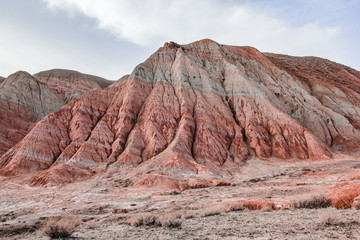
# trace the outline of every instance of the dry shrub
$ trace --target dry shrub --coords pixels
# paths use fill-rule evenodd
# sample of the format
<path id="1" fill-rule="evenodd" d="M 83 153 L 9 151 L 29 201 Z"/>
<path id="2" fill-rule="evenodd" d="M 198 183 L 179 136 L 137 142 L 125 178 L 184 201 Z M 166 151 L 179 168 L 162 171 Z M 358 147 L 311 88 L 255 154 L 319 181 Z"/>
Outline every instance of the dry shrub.
<path id="1" fill-rule="evenodd" d="M 47 235 L 52 239 L 64 238 L 68 238 L 75 232 L 76 228 L 79 224 L 79 220 L 73 217 L 57 217 L 49 220 L 45 223 L 44 228 L 46 235 Z"/>
<path id="2" fill-rule="evenodd" d="M 228 202 L 223 204 L 212 206 L 203 210 L 200 212 L 200 216 L 204 217 L 218 215 L 222 213 L 225 213 L 233 211 L 240 211 L 244 210 L 244 205 L 238 202 Z"/>
<path id="3" fill-rule="evenodd" d="M 219 206 L 212 206 L 214 207 L 207 208 L 200 212 L 200 216 L 205 217 L 211 216 L 220 215 L 222 211 L 222 208 Z"/>
<path id="4" fill-rule="evenodd" d="M 259 210 L 264 209 L 273 210 L 277 210 L 277 209 L 274 203 L 272 202 L 260 200 L 242 200 L 238 202 L 241 204 L 242 204 L 245 209 L 252 210 Z"/>
<path id="5" fill-rule="evenodd" d="M 225 203 L 225 205 L 223 207 L 223 212 L 241 211 L 243 211 L 245 209 L 242 203 L 238 202 L 228 202 L 230 203 Z"/>
<path id="6" fill-rule="evenodd" d="M 172 215 L 164 215 L 160 216 L 157 220 L 157 224 L 163 227 L 174 228 L 178 228 L 182 225 L 181 216 L 177 215 L 176 215 L 170 214 Z"/>
<path id="7" fill-rule="evenodd" d="M 298 200 L 295 200 L 291 202 L 291 206 L 294 208 L 306 208 L 313 209 L 322 208 L 326 208 L 331 206 L 331 199 L 327 197 L 324 195 L 310 195 Z"/>
<path id="8" fill-rule="evenodd" d="M 128 218 L 127 223 L 131 225 L 136 227 L 144 225 L 149 226 L 160 226 L 164 227 L 175 228 L 180 227 L 182 223 L 179 215 L 166 215 L 158 216 L 150 213 L 146 213 L 144 214 L 138 214 Z"/>
<path id="9" fill-rule="evenodd" d="M 195 214 L 192 212 L 188 213 L 187 213 L 182 216 L 183 219 L 190 219 L 195 217 Z"/>
<path id="10" fill-rule="evenodd" d="M 360 210 L 360 196 L 359 196 L 356 198 L 355 199 L 353 203 L 352 207 L 357 210 Z"/>
<path id="11" fill-rule="evenodd" d="M 329 213 L 324 213 L 319 216 L 320 220 L 320 225 L 327 227 L 332 226 L 340 225 L 343 224 L 343 223 L 340 218 L 340 217 L 334 215 Z"/>
<path id="12" fill-rule="evenodd" d="M 257 200 L 239 200 L 241 201 L 232 202 L 228 202 L 221 205 L 218 205 L 207 208 L 200 212 L 200 216 L 206 217 L 207 216 L 212 216 L 234 211 L 242 211 L 246 209 L 251 210 L 276 210 L 275 204 L 273 202 Z"/>
<path id="13" fill-rule="evenodd" d="M 351 208 L 353 204 L 356 197 L 360 195 L 360 184 L 358 183 L 353 184 L 349 183 L 344 183 L 346 184 L 340 184 L 333 186 L 335 187 L 332 188 L 337 189 L 330 195 L 332 199 L 332 206 L 338 209 L 346 209 Z"/>
<path id="14" fill-rule="evenodd" d="M 130 226 L 136 226 L 134 227 L 145 225 L 153 225 L 156 223 L 156 219 L 157 217 L 153 214 L 149 213 L 146 213 L 142 214 L 138 214 L 131 217 L 127 219 L 128 224 L 132 225 Z"/>

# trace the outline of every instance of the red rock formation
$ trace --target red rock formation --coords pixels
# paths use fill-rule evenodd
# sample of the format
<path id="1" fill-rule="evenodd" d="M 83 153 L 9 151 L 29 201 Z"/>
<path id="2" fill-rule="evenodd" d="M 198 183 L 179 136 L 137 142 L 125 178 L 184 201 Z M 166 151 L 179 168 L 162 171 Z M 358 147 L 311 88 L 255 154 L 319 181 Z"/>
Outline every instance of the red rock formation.
<path id="1" fill-rule="evenodd" d="M 44 72 L 40 72 L 33 77 L 27 72 L 20 71 L 11 75 L 0 83 L 0 113 L 1 117 L 0 122 L 0 156 L 19 141 L 29 132 L 36 122 L 40 120 L 45 116 L 59 109 L 71 100 L 90 90 L 99 89 L 109 85 L 113 82 L 93 76 L 82 74 L 74 71 L 64 70 L 51 70 Z"/>
<path id="2" fill-rule="evenodd" d="M 39 172 L 29 183 L 33 185 L 60 184 L 66 183 L 104 171 L 117 172 L 130 179 L 138 186 L 163 184 L 180 189 L 229 184 L 244 162 L 251 158 L 302 160 L 300 159 L 331 159 L 333 150 L 346 147 L 349 142 L 356 144 L 360 137 L 357 123 L 359 94 L 350 87 L 346 89 L 330 82 L 320 80 L 311 90 L 299 76 L 307 77 L 308 81 L 316 81 L 316 77 L 303 71 L 285 69 L 276 55 L 263 54 L 253 48 L 228 46 L 207 39 L 186 45 L 167 43 L 143 63 L 137 66 L 131 74 L 106 89 L 93 91 L 68 104 L 59 111 L 49 115 L 39 122 L 27 136 L 0 159 L 1 175 L 13 175 L 30 172 Z M 340 68 L 345 72 L 343 81 L 356 88 L 360 73 L 353 69 Z M 313 94 L 315 90 L 327 93 L 329 100 L 319 101 L 320 95 Z M 335 104 L 331 104 L 331 99 L 346 106 L 347 116 Z M 294 67 L 305 58 L 286 57 L 292 59 Z M 320 69 L 333 78 L 339 73 Z M 329 62 L 335 66 L 341 65 Z"/>
<path id="3" fill-rule="evenodd" d="M 91 90 L 103 88 L 110 86 L 113 82 L 96 76 L 85 74 L 75 71 L 60 69 L 51 70 L 40 72 L 34 75 L 35 78 L 53 89 L 56 89 L 57 92 L 64 96 L 66 102 L 68 102 Z"/>

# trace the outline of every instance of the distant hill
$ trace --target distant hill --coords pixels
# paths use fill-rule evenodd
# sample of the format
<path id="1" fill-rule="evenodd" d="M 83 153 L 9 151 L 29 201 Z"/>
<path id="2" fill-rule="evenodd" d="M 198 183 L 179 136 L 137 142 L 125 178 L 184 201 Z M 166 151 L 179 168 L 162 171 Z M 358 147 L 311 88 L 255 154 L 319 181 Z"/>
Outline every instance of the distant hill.
<path id="1" fill-rule="evenodd" d="M 0 113 L 1 117 L 0 122 L 0 140 L 2 144 L 0 146 L 0 156 L 13 146 L 27 134 L 35 124 L 47 115 L 58 110 L 64 105 L 74 99 L 89 91 L 103 88 L 108 86 L 114 82 L 98 77 L 80 73 L 75 71 L 55 69 L 38 73 L 33 76 L 28 73 L 23 71 L 19 71 L 11 75 L 5 79 L 0 79 Z"/>

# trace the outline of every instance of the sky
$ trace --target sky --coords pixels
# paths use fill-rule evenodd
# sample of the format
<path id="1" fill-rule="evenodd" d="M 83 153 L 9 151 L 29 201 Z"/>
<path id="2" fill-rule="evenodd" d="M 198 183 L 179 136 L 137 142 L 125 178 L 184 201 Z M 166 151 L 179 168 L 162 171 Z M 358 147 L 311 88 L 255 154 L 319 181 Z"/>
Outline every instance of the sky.
<path id="1" fill-rule="evenodd" d="M 263 52 L 281 53 L 296 56 L 316 56 L 326 58 L 360 70 L 360 0 L 0 0 L 0 75 L 5 77 L 19 70 L 27 71 L 32 74 L 45 70 L 56 68 L 70 69 L 103 77 L 112 80 L 117 80 L 126 74 L 130 74 L 136 65 L 144 61 L 166 42 L 173 41 L 184 45 L 207 37 L 223 44 L 254 47 Z"/>

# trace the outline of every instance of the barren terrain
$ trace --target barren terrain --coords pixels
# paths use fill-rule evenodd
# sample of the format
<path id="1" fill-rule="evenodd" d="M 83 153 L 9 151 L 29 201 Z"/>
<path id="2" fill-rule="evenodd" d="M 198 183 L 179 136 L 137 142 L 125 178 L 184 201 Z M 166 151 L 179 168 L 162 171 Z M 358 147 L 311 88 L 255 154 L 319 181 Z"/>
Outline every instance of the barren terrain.
<path id="1" fill-rule="evenodd" d="M 0 205 L 0 237 L 6 239 L 50 239 L 44 231 L 46 222 L 54 218 L 62 218 L 77 222 L 77 227 L 72 235 L 72 239 L 250 239 L 325 239 L 330 238 L 355 239 L 360 237 L 360 211 L 355 209 L 355 205 L 348 209 L 337 209 L 332 206 L 326 208 L 304 209 L 293 208 L 292 204 L 300 199 L 310 199 L 316 196 L 329 196 L 334 202 L 337 197 L 333 194 L 340 189 L 339 185 L 349 186 L 354 185 L 358 189 L 360 182 L 360 162 L 355 159 L 348 159 L 344 156 L 336 160 L 316 162 L 271 162 L 252 159 L 243 168 L 243 179 L 229 186 L 189 189 L 181 192 L 170 188 L 142 187 L 133 187 L 130 179 L 122 179 L 119 174 L 108 172 L 87 180 L 57 187 L 31 187 L 22 184 L 24 179 L 9 177 L 2 177 L 0 194 L 2 198 Z M 139 224 L 139 219 L 153 217 L 155 222 L 150 222 L 146 225 Z"/>

